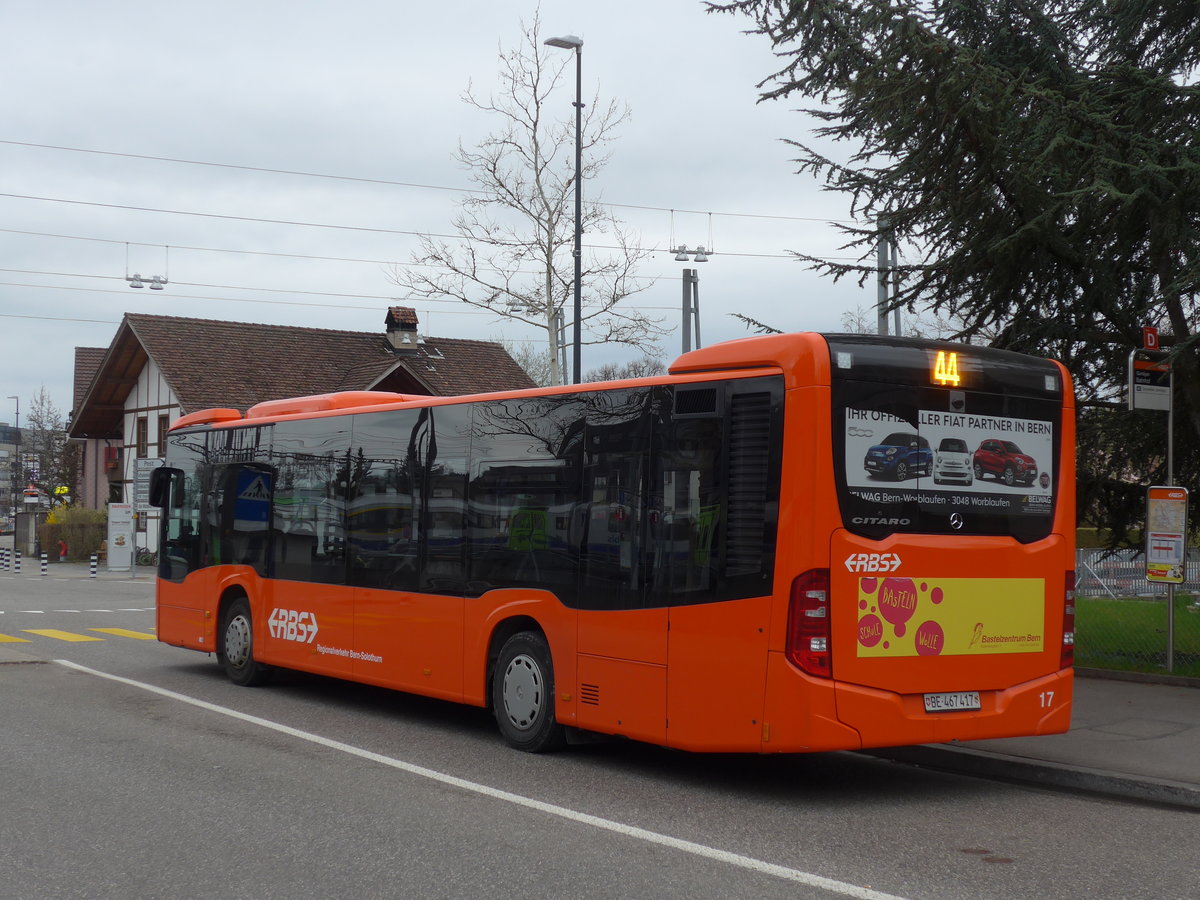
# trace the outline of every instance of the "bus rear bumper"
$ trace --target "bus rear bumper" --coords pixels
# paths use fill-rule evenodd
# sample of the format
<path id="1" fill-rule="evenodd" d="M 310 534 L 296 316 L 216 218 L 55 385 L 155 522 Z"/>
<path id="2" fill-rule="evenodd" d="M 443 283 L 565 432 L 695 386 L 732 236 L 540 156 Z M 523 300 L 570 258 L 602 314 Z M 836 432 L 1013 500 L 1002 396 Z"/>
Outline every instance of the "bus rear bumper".
<path id="1" fill-rule="evenodd" d="M 839 684 L 836 688 L 838 719 L 858 730 L 863 748 L 988 739 L 1062 733 L 1070 728 L 1074 672 L 1069 669 L 1002 689 L 979 691 L 980 710 L 952 712 L 925 712 L 925 694 L 900 694 L 849 684 Z"/>
<path id="2" fill-rule="evenodd" d="M 926 713 L 923 694 L 903 694 L 807 676 L 786 661 L 782 654 L 772 652 L 769 656 L 761 751 L 766 753 L 831 751 L 1062 733 L 1070 727 L 1074 672 L 1068 669 L 1002 689 L 980 691 L 980 711 Z"/>

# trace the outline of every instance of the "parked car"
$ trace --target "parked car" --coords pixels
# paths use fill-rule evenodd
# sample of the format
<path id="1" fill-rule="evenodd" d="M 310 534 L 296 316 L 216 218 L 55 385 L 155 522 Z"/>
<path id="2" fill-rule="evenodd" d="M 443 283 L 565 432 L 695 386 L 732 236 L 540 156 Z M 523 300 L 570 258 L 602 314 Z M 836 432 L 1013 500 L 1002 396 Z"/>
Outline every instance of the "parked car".
<path id="1" fill-rule="evenodd" d="M 1012 441 L 996 439 L 983 440 L 973 456 L 973 470 L 975 479 L 982 479 L 987 473 L 1008 485 L 1020 483 L 1030 486 L 1035 480 L 1038 473 L 1037 465 L 1034 459 L 1026 454 Z"/>
<path id="2" fill-rule="evenodd" d="M 933 478 L 935 484 L 950 482 L 957 482 L 969 485 L 973 483 L 973 458 L 966 442 L 959 438 L 946 437 L 941 440 L 934 456 Z"/>
<path id="3" fill-rule="evenodd" d="M 914 474 L 930 474 L 933 463 L 933 453 L 926 439 L 917 434 L 908 432 L 896 432 L 890 434 L 879 444 L 870 447 L 864 460 L 864 467 L 869 474 L 878 476 L 891 477 L 897 480 L 906 480 Z"/>

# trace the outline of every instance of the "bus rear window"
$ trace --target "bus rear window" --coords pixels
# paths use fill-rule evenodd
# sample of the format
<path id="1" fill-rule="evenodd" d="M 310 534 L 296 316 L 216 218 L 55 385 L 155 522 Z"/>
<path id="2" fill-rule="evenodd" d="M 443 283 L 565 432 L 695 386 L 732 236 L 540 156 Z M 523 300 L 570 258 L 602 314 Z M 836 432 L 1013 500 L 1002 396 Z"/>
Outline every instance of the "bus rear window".
<path id="1" fill-rule="evenodd" d="M 957 383 L 939 384 L 932 379 L 930 360 L 944 356 L 947 345 L 889 340 L 886 347 L 866 337 L 846 336 L 830 341 L 833 366 L 833 423 L 835 472 L 844 527 L 857 534 L 877 539 L 896 532 L 940 534 L 1010 535 L 1024 543 L 1046 537 L 1052 526 L 1058 481 L 1062 388 L 1056 367 L 1046 361 L 984 348 L 969 348 L 970 359 Z"/>

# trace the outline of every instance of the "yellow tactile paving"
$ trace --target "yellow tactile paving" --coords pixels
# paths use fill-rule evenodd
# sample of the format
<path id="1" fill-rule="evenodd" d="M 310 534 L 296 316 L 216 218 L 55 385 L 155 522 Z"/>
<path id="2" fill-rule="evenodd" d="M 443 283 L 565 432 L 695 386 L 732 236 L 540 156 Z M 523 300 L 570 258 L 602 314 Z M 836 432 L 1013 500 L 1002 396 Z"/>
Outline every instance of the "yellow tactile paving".
<path id="1" fill-rule="evenodd" d="M 102 641 L 102 638 L 85 635 L 54 629 L 21 629 L 25 633 L 30 633 L 65 641 L 72 642 L 79 642 Z"/>
<path id="2" fill-rule="evenodd" d="M 31 642 L 27 639 L 4 634 L 0 634 L 0 643 Z"/>
<path id="3" fill-rule="evenodd" d="M 156 635 L 147 633 L 119 628 L 90 628 L 87 630 L 91 631 L 114 635 L 140 640 L 157 640 Z"/>

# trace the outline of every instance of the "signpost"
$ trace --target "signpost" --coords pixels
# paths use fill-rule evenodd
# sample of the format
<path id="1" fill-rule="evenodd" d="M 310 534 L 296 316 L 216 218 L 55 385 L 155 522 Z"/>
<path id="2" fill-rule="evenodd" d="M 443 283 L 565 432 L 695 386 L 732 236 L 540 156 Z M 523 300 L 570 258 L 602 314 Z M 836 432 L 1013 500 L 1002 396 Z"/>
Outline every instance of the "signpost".
<path id="1" fill-rule="evenodd" d="M 1174 486 L 1173 459 L 1173 381 L 1171 364 L 1165 353 L 1159 351 L 1160 341 L 1157 328 L 1143 327 L 1143 349 L 1130 351 L 1128 362 L 1128 406 L 1129 410 L 1148 409 L 1165 411 L 1167 415 L 1166 453 L 1167 469 L 1167 485 L 1148 488 L 1146 504 L 1146 577 L 1148 581 L 1167 584 L 1167 672 L 1173 671 L 1175 585 L 1184 581 L 1186 570 L 1186 519 L 1187 491 Z"/>

